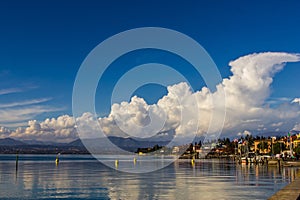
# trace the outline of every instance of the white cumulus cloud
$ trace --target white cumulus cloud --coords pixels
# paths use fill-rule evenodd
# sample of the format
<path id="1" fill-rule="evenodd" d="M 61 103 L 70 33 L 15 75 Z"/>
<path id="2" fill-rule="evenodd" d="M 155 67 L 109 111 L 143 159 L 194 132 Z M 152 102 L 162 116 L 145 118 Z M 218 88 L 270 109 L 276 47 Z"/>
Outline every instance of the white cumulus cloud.
<path id="1" fill-rule="evenodd" d="M 86 134 L 97 134 L 99 126 L 106 135 L 110 135 L 126 137 L 130 136 L 143 138 L 157 135 L 169 135 L 170 132 L 177 138 L 183 138 L 192 137 L 196 134 L 201 135 L 207 132 L 213 116 L 217 118 L 222 116 L 224 110 L 219 110 L 218 103 L 225 103 L 226 118 L 224 122 L 223 133 L 234 135 L 240 133 L 240 135 L 251 134 L 256 130 L 263 131 L 275 131 L 291 129 L 300 122 L 300 111 L 299 100 L 295 99 L 292 104 L 285 101 L 274 108 L 269 106 L 267 100 L 271 93 L 270 88 L 275 74 L 282 70 L 288 62 L 300 62 L 300 55 L 296 54 L 276 52 L 266 52 L 247 55 L 230 62 L 232 75 L 228 78 L 224 78 L 222 82 L 216 86 L 216 91 L 210 92 L 208 88 L 204 87 L 199 91 L 193 92 L 187 83 L 180 83 L 173 85 L 167 87 L 168 93 L 155 104 L 149 106 L 141 97 L 133 97 L 130 102 L 123 102 L 112 105 L 110 114 L 106 117 L 97 119 L 89 113 L 84 113 L 77 121 L 80 127 L 85 127 Z M 25 138 L 31 138 L 36 137 L 46 139 L 51 139 L 56 138 L 60 140 L 75 139 L 77 135 L 74 128 L 75 124 L 72 117 L 65 115 L 57 118 L 47 119 L 42 122 L 30 121 L 27 128 L 19 128 L 6 134 L 14 137 Z M 225 100 L 223 97 L 223 92 L 225 92 Z M 218 125 L 213 123 L 213 127 Z"/>
<path id="2" fill-rule="evenodd" d="M 299 120 L 300 107 L 294 105 L 283 103 L 275 108 L 270 108 L 267 104 L 267 99 L 270 95 L 270 88 L 275 74 L 284 68 L 286 62 L 296 62 L 300 61 L 300 54 L 279 53 L 268 52 L 264 53 L 256 53 L 241 57 L 229 63 L 233 75 L 225 79 L 219 84 L 216 91 L 212 93 L 205 87 L 200 91 L 192 93 L 189 87 L 186 83 L 180 83 L 168 87 L 168 94 L 161 99 L 154 105 L 148 105 L 143 99 L 136 97 L 132 98 L 130 102 L 124 102 L 113 105 L 111 114 L 106 118 L 100 119 L 106 134 L 117 134 L 131 133 L 135 132 L 134 135 L 142 137 L 146 133 L 142 131 L 142 127 L 149 123 L 149 115 L 151 108 L 157 108 L 152 110 L 156 111 L 156 116 L 166 123 L 160 131 L 174 130 L 176 136 L 180 136 L 187 137 L 196 134 L 203 134 L 208 130 L 214 107 L 212 100 L 221 102 L 225 101 L 226 115 L 223 132 L 226 133 L 237 133 L 241 130 L 249 130 L 278 131 L 278 127 L 289 129 Z M 225 91 L 226 99 L 220 99 L 222 91 Z M 192 128 L 198 126 L 197 132 Z M 288 120 L 288 124 L 283 122 Z M 164 113 L 164 116 L 158 113 Z"/>
<path id="3" fill-rule="evenodd" d="M 291 102 L 294 103 L 298 103 L 300 106 L 300 98 L 296 98 Z"/>
<path id="4" fill-rule="evenodd" d="M 28 122 L 28 126 L 24 128 L 20 127 L 10 133 L 10 137 L 18 138 L 23 139 L 31 139 L 49 141 L 67 142 L 75 139 L 78 137 L 77 134 L 75 127 L 75 122 L 72 116 L 64 115 L 62 116 L 57 117 L 59 118 L 49 118 L 45 120 L 42 122 L 37 122 L 36 120 L 32 120 Z"/>
<path id="5" fill-rule="evenodd" d="M 8 129 L 4 127 L 0 126 L 0 138 L 4 138 L 8 137 L 11 133 L 12 132 Z"/>
<path id="6" fill-rule="evenodd" d="M 242 131 L 244 132 L 240 132 L 236 135 L 241 136 L 245 136 L 249 135 L 249 136 L 253 134 L 249 131 L 247 130 Z"/>
<path id="7" fill-rule="evenodd" d="M 295 126 L 293 128 L 293 130 L 300 131 L 300 123 L 299 123 L 295 124 Z"/>

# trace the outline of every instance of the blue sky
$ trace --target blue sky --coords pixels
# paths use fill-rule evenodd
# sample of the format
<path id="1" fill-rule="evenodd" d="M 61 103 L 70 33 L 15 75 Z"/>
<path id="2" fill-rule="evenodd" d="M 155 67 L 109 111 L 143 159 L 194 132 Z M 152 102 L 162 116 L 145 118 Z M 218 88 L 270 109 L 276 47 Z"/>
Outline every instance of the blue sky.
<path id="1" fill-rule="evenodd" d="M 274 51 L 279 52 L 300 53 L 300 14 L 299 10 L 300 6 L 299 1 L 213 1 L 88 1 L 7 1 L 0 2 L 0 22 L 1 26 L 0 39 L 0 92 L 8 90 L 14 91 L 0 96 L 0 103 L 5 104 L 36 100 L 35 105 L 43 108 L 39 113 L 31 115 L 27 113 L 27 117 L 0 123 L 0 125 L 13 126 L 29 120 L 29 118 L 40 120 L 51 117 L 57 117 L 64 114 L 72 115 L 72 89 L 76 74 L 83 60 L 94 47 L 107 38 L 122 31 L 135 28 L 152 26 L 173 29 L 183 33 L 193 38 L 203 46 L 214 60 L 223 78 L 231 75 L 228 63 L 238 57 L 257 52 Z M 298 80 L 300 69 L 300 63 L 291 63 L 275 77 L 271 89 L 272 93 L 269 101 L 284 97 L 290 100 L 300 96 Z M 147 102 L 153 103 L 166 93 L 166 89 L 149 86 L 139 90 L 136 94 L 142 95 Z M 168 56 L 162 59 L 159 52 L 148 52 L 148 54 L 137 53 L 138 58 L 147 60 L 153 58 L 158 62 L 163 62 L 176 64 L 181 63 Z M 195 87 L 200 89 L 204 84 L 200 77 L 193 77 L 193 73 L 184 63 L 180 70 L 194 80 Z M 98 105 L 99 116 L 109 113 L 109 105 Z M 112 73 L 104 80 L 108 86 L 118 77 L 118 73 Z M 117 64 L 130 67 L 131 57 L 122 60 Z M 28 103 L 28 107 L 34 104 Z"/>

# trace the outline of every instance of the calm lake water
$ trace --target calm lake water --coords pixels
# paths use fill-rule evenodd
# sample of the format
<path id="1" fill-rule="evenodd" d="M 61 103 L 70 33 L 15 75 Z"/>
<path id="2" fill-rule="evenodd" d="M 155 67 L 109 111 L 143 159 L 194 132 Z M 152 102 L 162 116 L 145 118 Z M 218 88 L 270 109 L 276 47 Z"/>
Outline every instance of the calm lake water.
<path id="1" fill-rule="evenodd" d="M 228 160 L 197 160 L 193 166 L 189 160 L 179 160 L 163 169 L 149 173 L 128 173 L 122 172 L 109 168 L 87 155 L 61 155 L 59 165 L 54 164 L 55 155 L 19 155 L 18 169 L 16 171 L 15 155 L 0 155 L 0 199 L 186 199 L 266 199 L 293 180 L 297 172 L 298 168 L 289 168 L 285 167 L 280 170 L 276 167 L 259 166 L 251 165 L 238 165 Z M 150 163 L 154 165 L 158 162 L 162 162 L 161 159 L 153 159 Z M 133 161 L 123 161 L 131 165 Z M 136 165 L 143 161 L 138 160 Z"/>

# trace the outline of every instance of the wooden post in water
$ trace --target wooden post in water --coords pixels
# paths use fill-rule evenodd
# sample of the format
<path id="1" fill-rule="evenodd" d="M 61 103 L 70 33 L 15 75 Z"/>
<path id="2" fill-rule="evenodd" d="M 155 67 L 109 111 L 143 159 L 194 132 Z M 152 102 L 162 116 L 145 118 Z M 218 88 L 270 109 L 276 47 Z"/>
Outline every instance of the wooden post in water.
<path id="1" fill-rule="evenodd" d="M 19 160 L 18 150 L 16 153 L 16 171 L 18 171 L 18 158 Z"/>
<path id="2" fill-rule="evenodd" d="M 56 157 L 56 158 L 55 162 L 57 166 L 59 163 L 59 157 L 60 153 L 58 153 Z"/>

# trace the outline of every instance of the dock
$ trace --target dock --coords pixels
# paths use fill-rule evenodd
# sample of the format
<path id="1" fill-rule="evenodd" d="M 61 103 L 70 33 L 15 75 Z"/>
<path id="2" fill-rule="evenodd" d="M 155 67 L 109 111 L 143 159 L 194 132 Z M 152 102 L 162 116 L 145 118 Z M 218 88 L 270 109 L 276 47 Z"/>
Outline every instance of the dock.
<path id="1" fill-rule="evenodd" d="M 300 171 L 299 171 L 296 176 L 295 180 L 288 185 L 286 186 L 282 189 L 277 192 L 272 196 L 268 199 L 271 200 L 300 200 Z"/>

